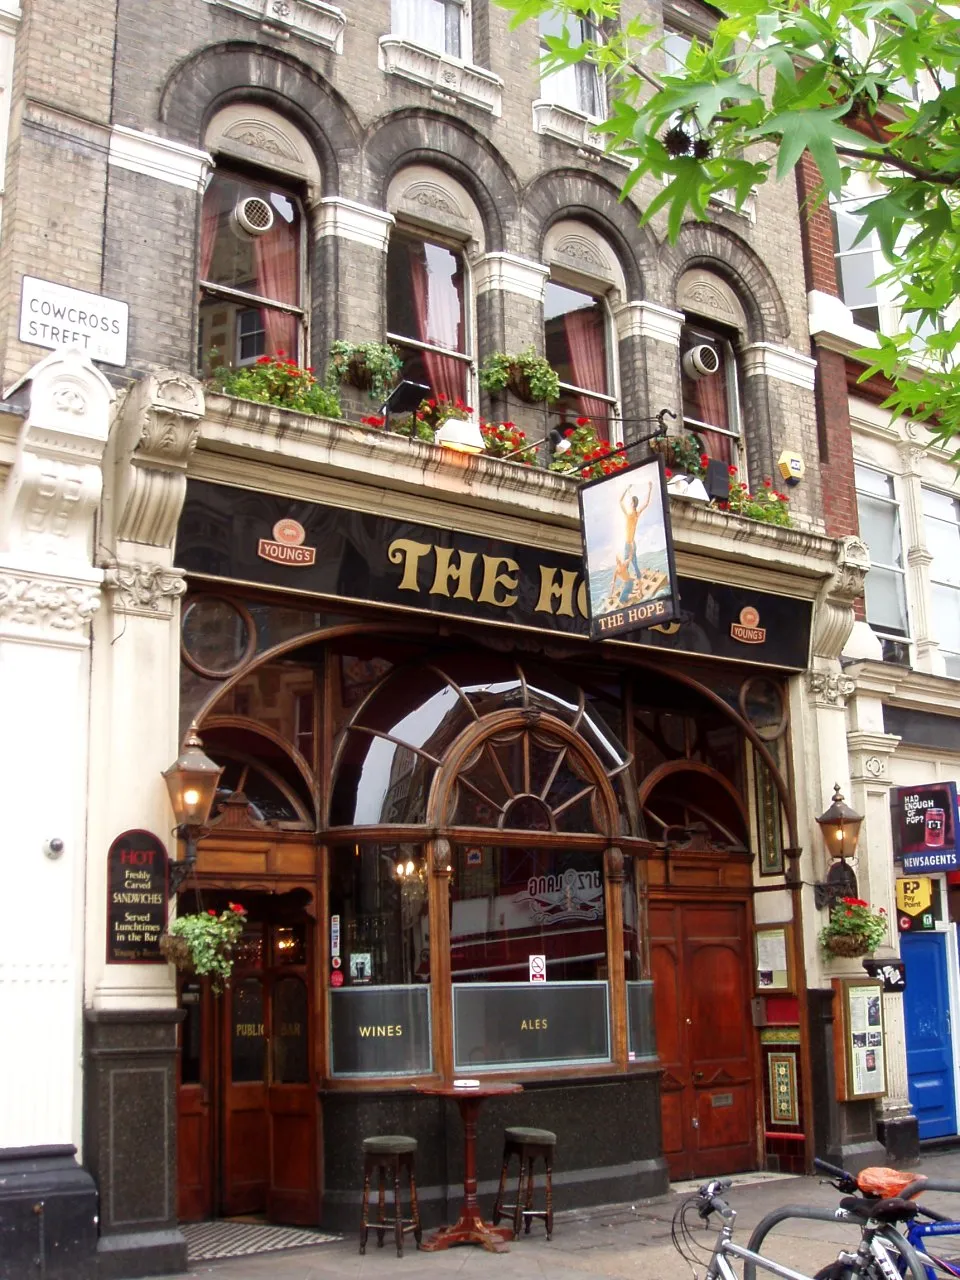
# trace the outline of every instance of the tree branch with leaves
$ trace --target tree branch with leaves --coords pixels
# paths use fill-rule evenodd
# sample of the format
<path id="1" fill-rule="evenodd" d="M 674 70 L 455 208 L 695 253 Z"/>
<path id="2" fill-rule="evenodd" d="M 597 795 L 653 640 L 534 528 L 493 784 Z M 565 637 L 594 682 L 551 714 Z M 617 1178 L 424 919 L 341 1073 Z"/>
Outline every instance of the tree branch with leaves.
<path id="1" fill-rule="evenodd" d="M 854 353 L 866 364 L 864 379 L 878 372 L 893 381 L 895 390 L 885 403 L 891 410 L 927 422 L 935 443 L 960 462 L 960 373 L 954 358 L 960 343 L 960 318 L 946 310 L 960 295 L 960 49 L 960 20 L 944 9 L 924 2 L 861 0 L 726 0 L 715 6 L 722 15 L 709 38 L 692 39 L 682 72 L 652 75 L 664 43 L 662 30 L 621 15 L 618 0 L 498 0 L 518 25 L 549 13 L 590 18 L 590 23 L 563 25 L 567 35 L 545 37 L 547 71 L 588 59 L 596 63 L 608 84 L 608 117 L 601 127 L 610 149 L 633 163 L 622 190 L 628 196 L 645 177 L 657 180 L 640 221 L 665 213 L 668 237 L 676 239 L 685 220 L 709 220 L 709 201 L 719 195 L 741 207 L 763 183 L 788 179 L 808 151 L 823 179 L 818 199 L 839 198 L 852 173 L 866 174 L 876 193 L 859 208 L 863 221 L 856 243 L 875 233 L 890 269 L 881 277 L 894 296 L 902 319 L 899 333 L 878 335 L 875 346 Z M 603 35 L 573 43 L 568 31 L 603 31 Z M 915 100 L 908 88 L 921 83 L 925 91 Z"/>

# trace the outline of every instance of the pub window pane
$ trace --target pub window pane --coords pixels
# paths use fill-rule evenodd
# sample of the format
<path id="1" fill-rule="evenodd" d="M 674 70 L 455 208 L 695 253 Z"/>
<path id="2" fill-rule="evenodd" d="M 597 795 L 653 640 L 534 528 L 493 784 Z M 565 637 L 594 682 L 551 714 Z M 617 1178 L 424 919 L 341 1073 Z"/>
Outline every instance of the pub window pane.
<path id="1" fill-rule="evenodd" d="M 428 897 L 428 874 L 423 851 L 419 846 L 364 843 L 336 847 L 332 852 L 330 872 L 330 913 L 340 917 L 341 972 L 345 987 L 429 982 L 430 972 Z"/>
<path id="2" fill-rule="evenodd" d="M 180 1002 L 185 1012 L 185 1017 L 181 1027 L 181 1084 L 201 1084 L 202 1039 L 203 1018 L 200 985 L 196 982 L 188 982 L 183 985 Z"/>
<path id="3" fill-rule="evenodd" d="M 290 976 L 276 982 L 272 995 L 271 1045 L 272 1049 L 272 1084 L 308 1083 L 309 1078 L 308 1053 L 309 1024 L 307 990 L 305 982 L 300 977 Z"/>
<path id="4" fill-rule="evenodd" d="M 578 416 L 590 417 L 602 438 L 610 439 L 610 418 L 615 417 L 615 403 L 610 395 L 608 326 L 606 308 L 601 298 L 553 281 L 547 281 L 544 298 L 545 348 L 546 358 L 556 371 L 560 380 L 561 394 L 552 409 L 574 419 Z"/>
<path id="5" fill-rule="evenodd" d="M 593 852 L 535 848 L 501 848 L 490 846 L 461 846 L 457 848 L 451 887 L 451 969 L 453 982 L 527 982 L 530 955 L 545 955 L 547 982 L 607 979 L 607 946 L 601 855 Z"/>
<path id="6" fill-rule="evenodd" d="M 462 255 L 451 248 L 397 232 L 390 237 L 387 261 L 387 318 L 388 336 L 399 348 L 404 361 L 402 377 L 428 386 L 433 397 L 442 395 L 452 402 L 467 400 L 471 371 L 464 299 L 464 271 Z"/>
<path id="7" fill-rule="evenodd" d="M 264 1032 L 264 1010 L 263 987 L 261 979 L 252 977 L 242 980 L 234 986 L 232 998 L 231 1040 L 231 1079 L 233 1083 L 261 1082 L 265 1079 L 266 1056 L 266 1042 Z"/>

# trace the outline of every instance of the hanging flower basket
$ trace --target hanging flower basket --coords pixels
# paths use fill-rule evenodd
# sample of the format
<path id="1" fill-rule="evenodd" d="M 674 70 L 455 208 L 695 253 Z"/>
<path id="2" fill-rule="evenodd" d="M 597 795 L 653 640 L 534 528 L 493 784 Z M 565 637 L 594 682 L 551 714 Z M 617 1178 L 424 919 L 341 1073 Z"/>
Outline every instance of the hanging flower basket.
<path id="1" fill-rule="evenodd" d="M 869 954 L 873 949 L 864 935 L 850 934 L 845 935 L 836 935 L 828 939 L 824 949 L 834 956 L 855 957 Z"/>
<path id="2" fill-rule="evenodd" d="M 178 916 L 160 940 L 160 952 L 179 969 L 204 977 L 210 977 L 214 994 L 220 994 L 232 974 L 234 948 L 242 933 L 247 919 L 245 908 L 232 902 L 219 914 L 213 909 L 200 913 Z"/>
<path id="3" fill-rule="evenodd" d="M 537 355 L 532 347 L 516 354 L 494 353 L 488 356 L 479 370 L 479 381 L 482 388 L 493 394 L 506 388 L 526 403 L 553 402 L 559 397 L 559 380 L 556 372 L 545 358 Z"/>
<path id="4" fill-rule="evenodd" d="M 192 957 L 190 947 L 186 938 L 168 933 L 162 933 L 159 940 L 159 950 L 166 960 L 175 965 L 177 969 L 187 973 L 194 972 Z"/>
<path id="5" fill-rule="evenodd" d="M 819 940 L 821 948 L 827 955 L 851 957 L 872 954 L 888 935 L 888 919 L 883 907 L 874 912 L 865 900 L 846 896 L 832 906 L 828 922 L 820 931 Z"/>

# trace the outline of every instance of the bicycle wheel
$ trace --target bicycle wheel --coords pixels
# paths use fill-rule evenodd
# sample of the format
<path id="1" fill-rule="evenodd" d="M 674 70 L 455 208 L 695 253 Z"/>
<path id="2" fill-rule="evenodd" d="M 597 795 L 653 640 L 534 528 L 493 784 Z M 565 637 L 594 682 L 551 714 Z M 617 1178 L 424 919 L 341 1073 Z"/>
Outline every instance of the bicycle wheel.
<path id="1" fill-rule="evenodd" d="M 875 1238 L 881 1241 L 898 1273 L 905 1280 L 936 1280 L 934 1267 L 924 1265 L 924 1255 L 920 1253 L 893 1227 L 884 1227 L 877 1231 Z M 813 1280 L 887 1280 L 876 1258 L 870 1256 L 861 1264 L 849 1257 L 844 1257 L 819 1270 Z"/>

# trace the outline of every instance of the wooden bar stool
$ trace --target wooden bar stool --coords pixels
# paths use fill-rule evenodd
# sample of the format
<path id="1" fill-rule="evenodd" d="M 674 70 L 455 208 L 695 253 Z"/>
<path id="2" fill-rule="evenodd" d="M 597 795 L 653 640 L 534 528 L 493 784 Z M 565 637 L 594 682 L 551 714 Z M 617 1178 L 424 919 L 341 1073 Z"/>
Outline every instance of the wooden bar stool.
<path id="1" fill-rule="evenodd" d="M 418 1248 L 422 1238 L 414 1170 L 417 1139 L 402 1135 L 381 1135 L 363 1139 L 364 1171 L 360 1244 L 359 1253 L 365 1254 L 368 1234 L 369 1196 L 371 1175 L 376 1173 L 378 1177 L 378 1214 L 375 1226 L 378 1247 L 382 1247 L 388 1224 L 386 1216 L 385 1195 L 387 1176 L 392 1178 L 394 1201 L 393 1227 L 398 1256 L 403 1257 L 403 1237 L 405 1232 L 413 1232 Z M 400 1193 L 400 1175 L 404 1169 L 408 1175 L 411 1217 L 407 1220 L 402 1217 Z"/>
<path id="2" fill-rule="evenodd" d="M 552 1239 L 553 1221 L 552 1180 L 553 1154 L 557 1139 L 555 1133 L 543 1129 L 520 1127 L 510 1127 L 505 1130 L 503 1160 L 498 1191 L 492 1219 L 495 1225 L 512 1210 L 514 1239 L 518 1237 L 523 1222 L 525 1234 L 529 1234 L 531 1219 L 544 1218 L 547 1240 Z M 545 1210 L 532 1209 L 534 1188 L 534 1164 L 537 1159 L 543 1159 L 545 1166 Z M 520 1167 L 515 1204 L 505 1204 L 503 1200 L 510 1161 L 515 1154 L 518 1158 Z"/>

